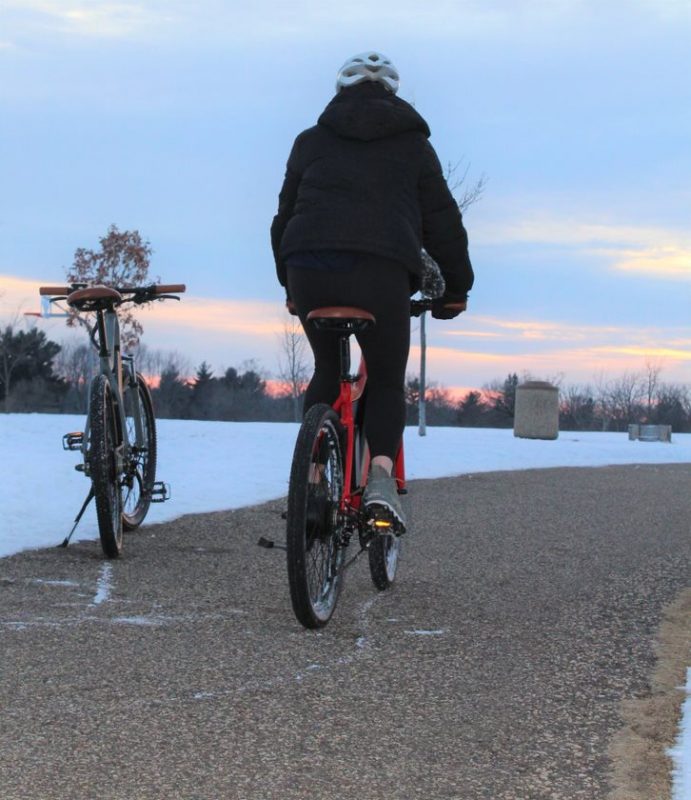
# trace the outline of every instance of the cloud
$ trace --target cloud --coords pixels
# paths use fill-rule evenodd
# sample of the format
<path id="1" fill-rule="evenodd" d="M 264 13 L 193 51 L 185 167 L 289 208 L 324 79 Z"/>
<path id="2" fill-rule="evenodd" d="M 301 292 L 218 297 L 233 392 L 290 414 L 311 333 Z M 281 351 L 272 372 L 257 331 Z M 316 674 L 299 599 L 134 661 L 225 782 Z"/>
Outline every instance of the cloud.
<path id="1" fill-rule="evenodd" d="M 635 244 L 651 247 L 670 240 L 683 241 L 687 248 L 691 249 L 691 240 L 685 232 L 652 226 L 595 222 L 568 215 L 559 216 L 538 210 L 527 217 L 504 223 L 479 227 L 484 239 L 491 241 L 499 237 L 504 243 L 521 242 L 560 245 L 585 245 L 589 246 L 608 245 L 618 246 Z"/>
<path id="2" fill-rule="evenodd" d="M 213 299 L 182 295 L 182 302 L 153 303 L 144 307 L 141 319 L 145 327 L 174 327 L 181 330 L 194 329 L 199 332 L 223 334 L 232 333 L 254 337 L 281 334 L 288 314 L 279 303 L 247 300 Z M 37 311 L 40 305 L 39 288 L 44 285 L 60 285 L 60 281 L 24 279 L 9 275 L 0 275 L 0 318 L 26 311 Z"/>
<path id="3" fill-rule="evenodd" d="M 677 280 L 691 280 L 691 247 L 686 249 L 675 245 L 667 246 L 652 246 L 645 250 L 637 250 L 623 251 L 617 258 L 613 266 L 617 269 L 622 271 L 639 273 Z"/>
<path id="4" fill-rule="evenodd" d="M 546 342 L 579 342 L 597 337 L 623 335 L 627 335 L 631 330 L 625 326 L 588 326 L 542 320 L 514 320 L 484 316 L 473 316 L 473 322 L 486 328 L 479 331 L 450 330 L 442 332 L 444 336 L 478 338 L 501 338 L 515 342 L 519 341 Z"/>
<path id="5" fill-rule="evenodd" d="M 156 314 L 141 320 L 148 327 L 174 329 L 181 330 L 192 329 L 210 334 L 226 335 L 231 334 L 250 337 L 263 337 L 280 335 L 286 322 L 287 312 L 278 303 L 247 300 L 219 300 L 185 296 L 180 303 L 165 303 L 152 306 Z"/>
<path id="6" fill-rule="evenodd" d="M 625 372 L 641 372 L 646 362 L 661 361 L 663 368 L 663 378 L 673 381 L 683 381 L 684 368 L 691 362 L 691 352 L 659 347 L 596 346 L 577 348 L 555 348 L 544 351 L 507 353 L 498 348 L 492 353 L 433 346 L 428 348 L 427 358 L 428 374 L 445 385 L 457 385 L 463 381 L 467 386 L 471 375 L 476 387 L 512 373 L 533 378 L 553 381 L 557 380 L 572 384 L 592 382 L 600 376 L 614 377 Z M 419 355 L 419 347 L 414 347 L 411 351 L 410 373 L 415 373 Z"/>
<path id="7" fill-rule="evenodd" d="M 652 345 L 647 347 L 641 346 L 605 346 L 592 348 L 592 353 L 597 354 L 601 353 L 605 355 L 624 356 L 631 356 L 650 361 L 662 360 L 691 361 L 691 349 L 682 349 L 661 345 Z"/>
<path id="8" fill-rule="evenodd" d="M 164 10 L 166 6 L 157 2 L 110 2 L 106 0 L 72 0 L 5 0 L 6 29 L 21 34 L 51 31 L 64 34 L 84 37 L 116 39 L 125 38 L 147 32 L 154 33 L 172 19 Z"/>
<path id="9" fill-rule="evenodd" d="M 102 38 L 119 38 L 145 35 L 148 39 L 168 37 L 183 39 L 202 37 L 206 40 L 241 41 L 282 38 L 314 42 L 316 38 L 341 41 L 348 35 L 380 40 L 413 35 L 418 42 L 435 36 L 475 44 L 480 40 L 558 42 L 559 31 L 568 30 L 576 41 L 575 30 L 603 31 L 603 19 L 620 15 L 614 10 L 592 1 L 575 4 L 564 2 L 545 3 L 534 0 L 517 4 L 509 0 L 438 0 L 424 5 L 417 0 L 350 0 L 347 4 L 336 0 L 256 0 L 252 3 L 205 0 L 192 4 L 183 0 L 11 0 L 5 0 L 6 28 L 12 27 L 17 31 L 48 29 L 66 34 Z M 681 26 L 690 19 L 682 0 L 660 3 L 647 0 L 626 11 L 629 21 L 638 19 L 640 25 Z M 660 13 L 657 6 L 666 6 L 666 13 Z"/>
<path id="10" fill-rule="evenodd" d="M 579 325 L 547 319 L 505 318 L 474 316 L 467 319 L 472 328 L 464 328 L 465 318 L 449 324 L 433 323 L 428 331 L 428 376 L 444 386 L 479 386 L 513 372 L 549 379 L 564 374 L 571 383 L 592 381 L 595 374 L 619 375 L 624 371 L 641 371 L 646 361 L 662 361 L 665 380 L 688 382 L 691 359 L 691 326 Z M 178 350 L 195 363 L 237 364 L 248 358 L 257 358 L 265 365 L 275 364 L 280 350 L 280 336 L 289 317 L 280 303 L 257 300 L 234 300 L 183 295 L 181 302 L 153 303 L 141 317 L 145 330 L 144 340 L 151 349 Z M 39 308 L 38 287 L 55 281 L 38 281 L 0 275 L 0 325 L 14 319 L 24 311 L 33 311 Z M 51 338 L 59 341 L 68 335 L 62 319 L 38 322 Z M 417 373 L 420 352 L 414 332 L 409 367 L 411 373 Z M 354 347 L 353 362 L 357 363 L 357 351 Z"/>
<path id="11" fill-rule="evenodd" d="M 686 281 L 691 280 L 691 236 L 685 231 L 660 227 L 590 222 L 571 217 L 559 217 L 538 212 L 530 217 L 503 224 L 499 223 L 489 226 L 479 226 L 477 232 L 480 240 L 484 243 L 511 245 L 516 244 L 544 245 L 571 251 L 580 250 L 584 255 L 604 258 L 613 270 L 637 273 L 665 279 Z"/>
<path id="12" fill-rule="evenodd" d="M 510 372 L 527 373 L 539 378 L 565 374 L 572 380 L 589 380 L 594 373 L 618 374 L 625 370 L 639 371 L 647 361 L 661 361 L 673 380 L 688 381 L 687 369 L 691 358 L 691 327 L 669 328 L 661 326 L 611 325 L 579 325 L 539 319 L 501 319 L 488 316 L 473 317 L 474 328 L 470 330 L 438 328 L 431 332 L 430 341 L 446 340 L 445 344 L 429 346 L 428 357 L 431 375 L 435 372 L 454 375 L 453 382 L 469 371 L 481 370 L 487 377 L 492 370 L 505 374 Z M 412 350 L 419 358 L 419 349 L 416 345 Z"/>

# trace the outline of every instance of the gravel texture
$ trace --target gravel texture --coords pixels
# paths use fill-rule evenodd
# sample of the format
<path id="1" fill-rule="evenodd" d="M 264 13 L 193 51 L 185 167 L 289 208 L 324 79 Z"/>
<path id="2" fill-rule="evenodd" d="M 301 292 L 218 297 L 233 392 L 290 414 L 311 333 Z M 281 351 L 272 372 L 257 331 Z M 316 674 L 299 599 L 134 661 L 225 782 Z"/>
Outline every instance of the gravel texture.
<path id="1" fill-rule="evenodd" d="M 319 633 L 302 630 L 291 613 L 283 552 L 256 547 L 259 536 L 282 540 L 284 500 L 237 511 L 187 517 L 127 535 L 122 559 L 105 563 L 98 542 L 27 552 L 0 561 L 0 796 L 4 800 L 121 800 L 164 798 L 263 800 L 300 798 L 378 800 L 607 798 L 611 785 L 610 743 L 623 724 L 622 703 L 650 697 L 656 637 L 665 609 L 691 582 L 691 466 L 676 465 L 492 473 L 411 483 L 412 533 L 406 534 L 396 587 L 383 594 L 373 589 L 364 557 L 351 569 L 332 623 Z"/>

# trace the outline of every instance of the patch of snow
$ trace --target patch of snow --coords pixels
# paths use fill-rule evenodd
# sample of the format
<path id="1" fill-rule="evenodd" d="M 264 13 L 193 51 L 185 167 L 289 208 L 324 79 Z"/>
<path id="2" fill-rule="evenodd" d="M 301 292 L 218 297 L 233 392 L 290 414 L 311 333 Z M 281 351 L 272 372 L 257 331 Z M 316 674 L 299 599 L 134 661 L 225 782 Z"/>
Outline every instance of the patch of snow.
<path id="1" fill-rule="evenodd" d="M 409 635 L 424 636 L 440 636 L 445 634 L 447 630 L 443 629 L 426 630 L 424 629 L 416 629 L 414 630 L 406 630 L 405 633 Z"/>
<path id="2" fill-rule="evenodd" d="M 679 731 L 675 745 L 667 751 L 673 762 L 673 777 L 672 800 L 689 800 L 691 796 L 691 669 L 688 668 L 686 684 L 684 688 L 687 697 L 682 705 L 682 714 Z"/>
<path id="3" fill-rule="evenodd" d="M 152 505 L 146 523 L 165 522 L 182 515 L 237 508 L 285 496 L 298 424 L 292 423 L 248 423 L 159 420 L 157 424 L 159 444 L 157 478 L 171 484 L 173 496 L 170 502 Z M 89 488 L 88 480 L 73 469 L 80 459 L 80 453 L 62 450 L 61 439 L 65 431 L 82 429 L 83 417 L 70 415 L 0 414 L 0 434 L 4 457 L 0 462 L 0 506 L 3 510 L 3 525 L 0 531 L 0 558 L 25 549 L 58 545 L 69 531 Z M 430 478 L 504 470 L 543 468 L 691 462 L 691 434 L 674 434 L 672 443 L 629 441 L 627 433 L 563 433 L 554 441 L 517 439 L 510 430 L 431 427 L 422 438 L 413 427 L 406 432 L 406 461 L 409 479 Z M 73 540 L 96 539 L 98 535 L 93 501 L 77 528 Z"/>
<path id="4" fill-rule="evenodd" d="M 91 603 L 92 606 L 97 606 L 109 600 L 112 589 L 112 572 L 113 568 L 110 562 L 104 561 L 101 565 L 99 575 L 97 582 L 96 592 Z"/>

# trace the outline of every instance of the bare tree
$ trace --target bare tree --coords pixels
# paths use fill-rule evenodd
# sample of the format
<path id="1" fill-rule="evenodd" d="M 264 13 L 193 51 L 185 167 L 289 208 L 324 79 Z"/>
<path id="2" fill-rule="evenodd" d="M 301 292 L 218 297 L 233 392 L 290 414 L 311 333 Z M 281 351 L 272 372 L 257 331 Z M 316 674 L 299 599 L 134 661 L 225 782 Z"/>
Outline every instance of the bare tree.
<path id="1" fill-rule="evenodd" d="M 190 359 L 176 351 L 168 351 L 150 348 L 140 341 L 133 351 L 138 371 L 143 374 L 144 378 L 151 387 L 158 386 L 163 373 L 174 371 L 185 379 L 191 376 L 194 372 Z"/>
<path id="2" fill-rule="evenodd" d="M 88 395 L 92 377 L 97 373 L 97 358 L 95 350 L 89 344 L 70 342 L 63 345 L 62 349 L 56 358 L 55 371 L 58 376 L 64 379 L 70 388 L 70 392 L 80 412 L 86 412 Z"/>
<path id="3" fill-rule="evenodd" d="M 470 161 L 464 166 L 463 159 L 455 163 L 448 162 L 445 171 L 445 177 L 451 193 L 455 196 L 459 209 L 463 212 L 480 199 L 487 185 L 488 179 L 485 173 L 482 173 L 475 183 L 469 186 L 466 182 L 470 166 Z"/>
<path id="4" fill-rule="evenodd" d="M 463 170 L 463 160 L 454 163 L 448 161 L 444 176 L 452 194 L 460 190 L 460 195 L 454 195 L 460 211 L 463 212 L 481 198 L 487 183 L 487 178 L 484 172 L 472 186 L 465 186 L 470 166 L 469 161 Z M 418 418 L 418 436 L 426 436 L 426 397 L 427 393 L 426 358 L 427 345 L 426 326 L 426 319 L 427 313 L 423 312 L 420 316 L 420 384 Z M 422 287 L 421 291 L 424 297 L 432 298 L 439 297 L 444 293 L 445 283 L 439 266 L 423 247 L 422 254 L 423 272 Z"/>
<path id="5" fill-rule="evenodd" d="M 634 421 L 640 416 L 641 402 L 645 394 L 645 386 L 643 374 L 634 372 L 626 372 L 620 378 L 605 382 L 600 380 L 597 386 L 598 404 L 604 431 L 613 423 L 616 430 L 623 430 L 625 426 Z"/>
<path id="6" fill-rule="evenodd" d="M 594 393 L 590 386 L 579 387 L 571 385 L 560 391 L 560 428 L 567 430 L 587 430 L 592 427 L 595 416 L 595 404 Z"/>
<path id="7" fill-rule="evenodd" d="M 655 399 L 659 385 L 659 378 L 663 368 L 662 361 L 658 360 L 646 360 L 645 367 L 644 378 L 646 399 L 647 417 L 649 423 L 652 418 Z"/>
<path id="8" fill-rule="evenodd" d="M 662 383 L 657 390 L 654 403 L 653 417 L 652 421 L 658 424 L 664 424 L 671 425 L 674 432 L 683 432 L 691 430 L 691 393 L 687 386 Z"/>
<path id="9" fill-rule="evenodd" d="M 131 287 L 145 284 L 149 279 L 150 258 L 153 251 L 148 241 L 144 241 L 138 231 L 120 231 L 116 225 L 111 225 L 106 235 L 100 239 L 100 250 L 95 251 L 82 248 L 76 250 L 72 267 L 67 272 L 67 280 L 71 283 L 103 284 L 113 287 Z M 133 310 L 128 308 L 120 312 L 121 338 L 127 348 L 135 347 L 143 331 L 142 325 L 136 318 Z M 73 326 L 78 316 L 73 310 L 67 320 L 68 325 Z"/>
<path id="10" fill-rule="evenodd" d="M 301 418 L 300 401 L 309 379 L 309 368 L 307 360 L 307 342 L 300 322 L 295 317 L 291 317 L 290 321 L 284 324 L 280 342 L 281 354 L 279 358 L 279 378 L 286 386 L 293 403 L 294 421 L 299 422 Z"/>

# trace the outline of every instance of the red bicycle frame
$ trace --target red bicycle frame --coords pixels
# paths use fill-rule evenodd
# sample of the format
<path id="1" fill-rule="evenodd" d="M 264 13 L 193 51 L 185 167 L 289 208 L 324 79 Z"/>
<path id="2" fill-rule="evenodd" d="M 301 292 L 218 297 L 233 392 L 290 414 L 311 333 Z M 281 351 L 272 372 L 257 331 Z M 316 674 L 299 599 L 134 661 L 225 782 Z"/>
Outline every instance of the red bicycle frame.
<path id="1" fill-rule="evenodd" d="M 347 513 L 348 509 L 360 510 L 362 494 L 360 490 L 366 485 L 370 462 L 369 446 L 365 445 L 365 452 L 362 459 L 361 471 L 356 484 L 357 488 L 353 493 L 353 472 L 356 467 L 355 460 L 355 430 L 354 403 L 363 396 L 367 380 L 367 370 L 364 358 L 362 356 L 356 378 L 341 376 L 339 397 L 333 404 L 334 411 L 339 414 L 341 423 L 346 433 L 346 447 L 343 491 L 340 504 L 342 512 Z M 405 471 L 403 441 L 401 441 L 396 455 L 393 472 L 399 491 L 405 490 Z"/>

